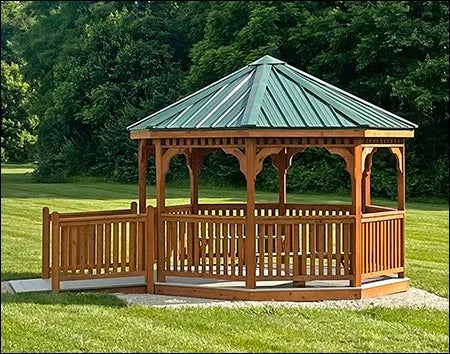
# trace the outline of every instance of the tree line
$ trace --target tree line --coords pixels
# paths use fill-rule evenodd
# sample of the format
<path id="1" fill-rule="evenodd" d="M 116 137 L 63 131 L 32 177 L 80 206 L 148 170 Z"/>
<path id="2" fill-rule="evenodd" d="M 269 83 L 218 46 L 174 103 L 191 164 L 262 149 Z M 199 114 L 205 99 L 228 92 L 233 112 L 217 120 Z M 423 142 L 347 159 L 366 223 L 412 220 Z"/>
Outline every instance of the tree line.
<path id="1" fill-rule="evenodd" d="M 319 1 L 289 2 L 275 1 L 253 2 L 238 1 L 160 2 L 95 1 L 61 2 L 45 1 L 29 2 L 1 1 L 2 23 L 1 83 L 2 119 L 1 154 L 2 162 L 36 162 L 35 179 L 42 182 L 62 182 L 73 176 L 96 176 L 124 182 L 137 182 L 137 144 L 128 138 L 126 126 L 196 90 L 267 54 L 273 56 L 418 124 L 414 139 L 407 142 L 407 197 L 448 197 L 448 130 L 449 8 L 447 2 L 421 1 L 375 2 Z M 341 160 L 319 149 L 310 149 L 297 155 L 288 175 L 288 191 L 348 192 L 350 182 Z M 234 158 L 218 152 L 207 157 L 202 168 L 201 181 L 207 184 L 238 187 L 245 183 Z M 396 193 L 395 164 L 389 153 L 381 151 L 375 155 L 372 189 L 375 196 L 394 197 Z M 257 179 L 257 186 L 269 190 L 277 189 L 276 171 L 265 161 L 266 167 Z M 181 157 L 172 161 L 169 178 L 174 184 L 187 176 L 186 168 Z M 147 167 L 150 183 L 154 180 L 154 160 Z"/>

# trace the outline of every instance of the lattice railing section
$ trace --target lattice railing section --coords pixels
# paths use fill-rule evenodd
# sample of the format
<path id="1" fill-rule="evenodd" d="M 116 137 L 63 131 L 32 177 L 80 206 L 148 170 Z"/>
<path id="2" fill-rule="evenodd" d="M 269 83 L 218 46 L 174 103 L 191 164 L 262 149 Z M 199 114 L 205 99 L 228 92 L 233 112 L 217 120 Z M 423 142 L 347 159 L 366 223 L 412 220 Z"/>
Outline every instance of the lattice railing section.
<path id="1" fill-rule="evenodd" d="M 364 278 L 374 277 L 384 275 L 401 272 L 404 270 L 404 211 L 385 211 L 375 213 L 363 214 L 362 223 L 362 242 L 361 246 L 362 250 L 362 273 Z"/>

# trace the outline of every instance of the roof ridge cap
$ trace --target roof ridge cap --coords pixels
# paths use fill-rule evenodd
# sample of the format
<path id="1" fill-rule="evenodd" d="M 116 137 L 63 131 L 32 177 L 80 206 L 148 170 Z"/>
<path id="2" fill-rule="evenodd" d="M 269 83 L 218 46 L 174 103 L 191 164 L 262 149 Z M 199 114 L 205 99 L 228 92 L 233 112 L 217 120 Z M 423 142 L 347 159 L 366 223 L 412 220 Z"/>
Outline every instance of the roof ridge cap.
<path id="1" fill-rule="evenodd" d="M 268 65 L 257 65 L 256 71 L 252 86 L 247 103 L 243 116 L 241 125 L 247 127 L 255 127 L 257 122 L 257 117 L 262 104 L 262 101 L 264 97 L 264 93 L 266 92 L 268 80 L 272 70 L 272 65 Z"/>

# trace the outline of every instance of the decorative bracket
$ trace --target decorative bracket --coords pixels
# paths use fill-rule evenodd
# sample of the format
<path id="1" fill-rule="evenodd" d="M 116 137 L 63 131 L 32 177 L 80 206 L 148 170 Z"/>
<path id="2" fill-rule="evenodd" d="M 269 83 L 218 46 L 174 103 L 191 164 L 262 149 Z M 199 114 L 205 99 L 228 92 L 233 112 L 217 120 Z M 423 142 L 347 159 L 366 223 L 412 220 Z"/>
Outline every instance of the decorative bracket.
<path id="1" fill-rule="evenodd" d="M 397 167 L 399 172 L 402 173 L 403 173 L 403 156 L 402 151 L 400 148 L 396 147 L 390 147 L 389 150 L 395 155 L 397 162 Z"/>
<path id="2" fill-rule="evenodd" d="M 245 155 L 239 148 L 223 147 L 222 146 L 222 150 L 227 154 L 230 154 L 235 156 L 238 160 L 240 168 L 240 170 L 246 177 L 246 162 Z"/>
<path id="3" fill-rule="evenodd" d="M 338 155 L 342 157 L 344 160 L 346 164 L 346 168 L 347 170 L 350 174 L 352 177 L 353 173 L 354 165 L 353 156 L 352 152 L 347 148 L 333 147 L 326 147 L 327 150 L 332 154 Z"/>

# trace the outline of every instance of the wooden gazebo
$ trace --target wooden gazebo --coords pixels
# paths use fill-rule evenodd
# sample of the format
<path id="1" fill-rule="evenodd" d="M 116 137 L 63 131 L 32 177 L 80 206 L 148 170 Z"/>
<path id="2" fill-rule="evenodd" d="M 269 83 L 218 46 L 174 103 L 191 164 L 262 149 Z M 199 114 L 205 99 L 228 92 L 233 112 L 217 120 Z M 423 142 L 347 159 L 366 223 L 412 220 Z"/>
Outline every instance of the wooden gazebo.
<path id="1" fill-rule="evenodd" d="M 124 271 L 130 271 L 129 265 L 146 276 L 147 291 L 165 294 L 231 299 L 283 300 L 345 299 L 371 296 L 407 290 L 409 282 L 405 275 L 405 139 L 413 136 L 414 124 L 335 87 L 270 56 L 265 56 L 247 66 L 128 127 L 131 137 L 139 142 L 139 212 L 134 211 L 138 219 L 143 214 L 134 231 L 139 230 L 141 221 L 147 223 L 142 235 L 142 245 L 130 250 L 138 259 L 125 258 Z M 286 175 L 294 155 L 308 147 L 321 147 L 343 158 L 351 178 L 352 198 L 350 205 L 310 204 L 293 204 L 286 201 Z M 236 157 L 247 182 L 246 204 L 200 204 L 198 197 L 198 177 L 204 156 L 219 149 Z M 370 180 L 373 153 L 379 148 L 387 148 L 396 156 L 398 176 L 398 208 L 394 209 L 371 205 Z M 171 157 L 184 153 L 190 175 L 190 205 L 165 206 L 165 179 Z M 255 179 L 269 155 L 278 173 L 279 197 L 276 203 L 255 204 Z M 146 205 L 146 182 L 147 160 L 152 153 L 156 157 L 156 210 Z M 113 254 L 102 273 L 114 273 Z M 96 275 L 95 262 L 98 253 L 94 252 L 91 267 Z M 119 272 L 121 263 L 118 258 L 115 270 Z M 101 228 L 101 240 L 105 243 L 105 234 Z M 98 235 L 91 247 L 96 249 Z M 117 253 L 125 246 L 119 242 Z"/>

